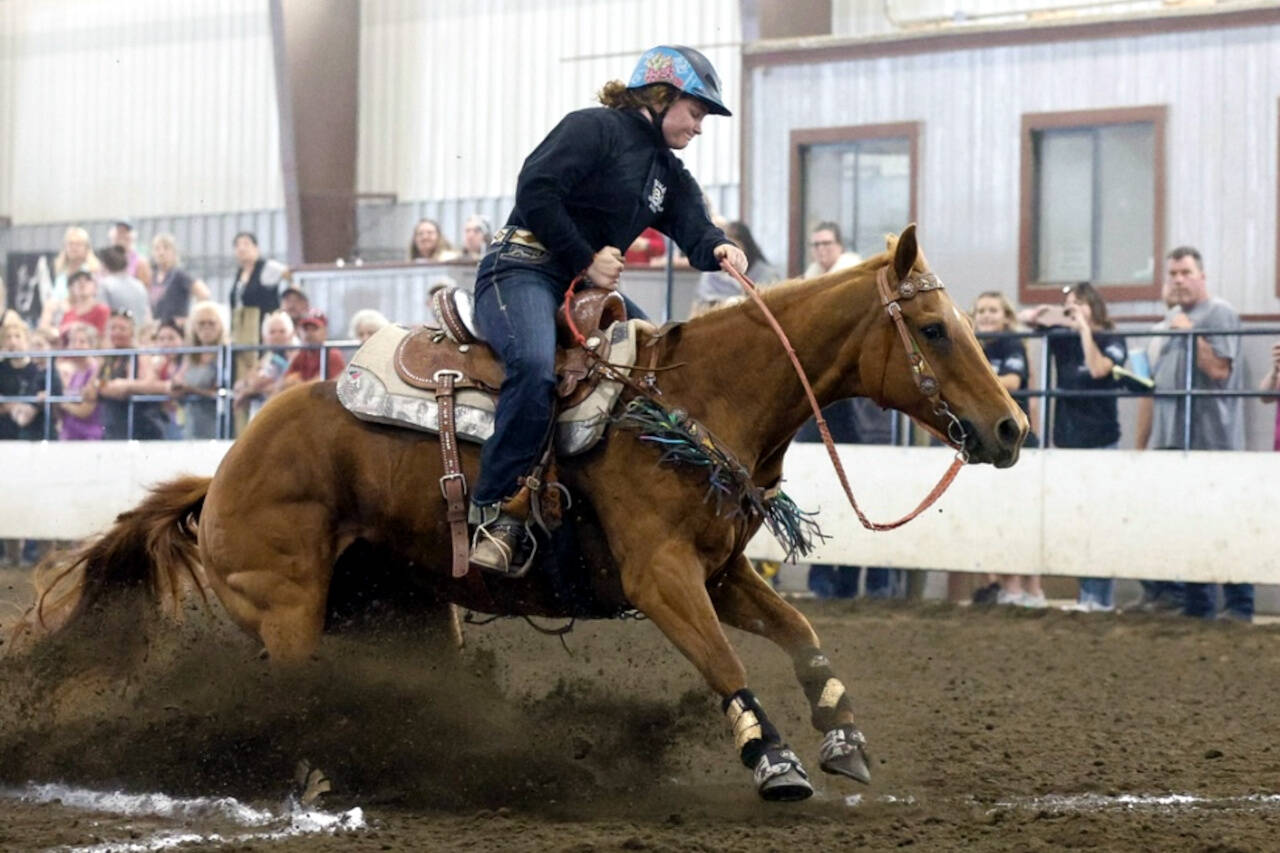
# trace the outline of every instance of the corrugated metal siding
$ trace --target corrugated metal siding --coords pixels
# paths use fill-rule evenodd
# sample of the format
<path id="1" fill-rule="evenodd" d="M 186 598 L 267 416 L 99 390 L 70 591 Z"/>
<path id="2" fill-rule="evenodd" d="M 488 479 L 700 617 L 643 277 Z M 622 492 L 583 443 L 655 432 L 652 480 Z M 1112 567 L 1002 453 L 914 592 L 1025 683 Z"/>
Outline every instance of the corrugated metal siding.
<path id="1" fill-rule="evenodd" d="M 15 162 L 13 146 L 15 134 L 12 130 L 16 125 L 14 108 L 15 90 L 16 44 L 15 25 L 16 3 L 0 3 L 0 217 L 12 216 L 13 206 L 13 175 Z"/>
<path id="2" fill-rule="evenodd" d="M 702 49 L 720 72 L 728 104 L 735 106 L 741 92 L 738 0 L 607 0 L 601 3 L 584 0 L 476 0 L 466 3 L 422 3 L 403 0 L 365 0 L 362 4 L 358 187 L 365 192 L 396 192 L 401 200 L 501 199 L 512 192 L 523 159 L 566 111 L 593 105 L 595 92 L 608 80 L 626 78 L 643 49 L 659 43 L 682 43 Z M 736 184 L 738 177 L 738 118 L 711 118 L 683 159 L 702 185 Z"/>
<path id="3" fill-rule="evenodd" d="M 1277 167 L 1277 96 L 1280 92 L 1280 27 L 1270 26 L 1168 35 L 956 51 L 854 61 L 762 68 L 753 71 L 749 220 L 767 256 L 787 258 L 789 133 L 792 129 L 907 121 L 922 121 L 919 207 L 922 244 L 962 304 L 989 287 L 1016 294 L 1019 229 L 1020 124 L 1023 113 L 1164 104 L 1168 106 L 1167 246 L 1191 242 L 1204 252 L 1211 289 L 1247 314 L 1280 311 L 1274 292 Z M 1120 313 L 1155 313 L 1153 303 L 1129 303 L 1112 308 Z"/>
<path id="4" fill-rule="evenodd" d="M 260 0 L 137 0 L 125 4 L 82 0 L 8 0 L 0 5 L 6 30 L 5 77 L 14 97 L 0 150 L 0 167 L 11 173 L 8 211 L 16 222 L 53 222 L 275 208 L 283 204 L 271 38 L 267 3 Z"/>
<path id="5" fill-rule="evenodd" d="M 862 36 L 883 34 L 925 27 L 936 28 L 1050 17 L 1057 20 L 1072 18 L 1121 16 L 1187 6 L 1186 0 L 834 0 L 832 8 L 832 34 L 839 36 Z M 1216 0 L 1220 6 L 1241 5 L 1239 0 Z M 1199 5 L 1213 5 L 1213 0 L 1199 0 Z"/>

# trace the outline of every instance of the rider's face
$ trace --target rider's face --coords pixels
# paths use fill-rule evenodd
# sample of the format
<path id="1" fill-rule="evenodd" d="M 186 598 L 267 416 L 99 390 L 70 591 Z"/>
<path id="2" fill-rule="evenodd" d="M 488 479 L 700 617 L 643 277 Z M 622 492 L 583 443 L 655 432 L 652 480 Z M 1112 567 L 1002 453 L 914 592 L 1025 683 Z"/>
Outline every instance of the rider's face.
<path id="1" fill-rule="evenodd" d="M 701 123 L 707 112 L 706 108 L 694 98 L 680 97 L 667 111 L 662 124 L 662 130 L 665 141 L 671 149 L 678 150 L 685 148 L 701 131 Z"/>

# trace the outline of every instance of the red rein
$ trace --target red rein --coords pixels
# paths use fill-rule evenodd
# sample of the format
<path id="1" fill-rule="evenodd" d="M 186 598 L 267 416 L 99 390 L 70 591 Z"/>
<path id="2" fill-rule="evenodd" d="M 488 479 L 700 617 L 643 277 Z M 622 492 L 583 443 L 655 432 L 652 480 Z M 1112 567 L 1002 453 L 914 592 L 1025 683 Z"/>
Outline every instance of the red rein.
<path id="1" fill-rule="evenodd" d="M 895 529 L 914 519 L 936 502 L 952 483 L 965 461 L 959 454 L 938 483 L 913 511 L 896 521 L 884 523 L 870 521 L 858 505 L 839 457 L 829 430 L 805 373 L 787 336 L 760 296 L 754 283 L 730 265 L 727 260 L 721 260 L 721 267 L 736 279 L 757 304 L 782 343 L 796 371 L 814 413 L 817 426 L 847 498 L 862 525 L 869 530 L 884 531 Z M 581 274 L 574 278 L 565 294 L 564 309 L 571 334 L 578 345 L 585 345 L 585 339 L 574 323 L 570 306 L 576 287 L 585 277 Z"/>
<path id="2" fill-rule="evenodd" d="M 938 483 L 913 511 L 896 521 L 884 523 L 874 522 L 868 519 L 858 505 L 839 457 L 829 430 L 805 373 L 787 336 L 760 296 L 757 287 L 722 258 L 721 268 L 734 277 L 760 308 L 769 323 L 781 341 L 799 377 L 814 414 L 817 426 L 847 498 L 862 525 L 869 530 L 884 531 L 895 529 L 914 519 L 932 505 L 948 488 L 966 461 L 958 455 Z"/>

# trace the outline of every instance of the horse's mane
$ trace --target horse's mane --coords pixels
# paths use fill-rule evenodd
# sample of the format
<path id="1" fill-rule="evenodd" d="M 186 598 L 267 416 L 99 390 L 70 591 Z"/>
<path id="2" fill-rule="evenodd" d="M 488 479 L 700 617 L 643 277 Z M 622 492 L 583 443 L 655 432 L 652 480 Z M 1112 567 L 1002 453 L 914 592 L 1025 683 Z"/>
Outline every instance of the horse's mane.
<path id="1" fill-rule="evenodd" d="M 815 294 L 843 284 L 860 274 L 877 268 L 892 261 L 892 254 L 887 252 L 871 257 L 859 264 L 810 279 L 796 278 L 761 287 L 760 294 L 771 311 L 776 312 L 798 300 L 811 298 Z M 755 302 L 749 296 L 733 304 L 716 307 L 683 323 L 687 328 L 699 330 L 731 319 L 738 320 L 741 314 L 755 306 Z"/>

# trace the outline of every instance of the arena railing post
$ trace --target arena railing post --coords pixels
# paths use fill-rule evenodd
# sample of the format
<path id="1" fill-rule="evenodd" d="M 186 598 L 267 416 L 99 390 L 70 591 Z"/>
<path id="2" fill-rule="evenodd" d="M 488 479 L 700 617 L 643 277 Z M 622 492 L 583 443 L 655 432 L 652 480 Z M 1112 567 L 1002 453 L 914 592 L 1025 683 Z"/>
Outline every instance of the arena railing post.
<path id="1" fill-rule="evenodd" d="M 1195 330 L 1188 330 L 1184 335 L 1186 355 L 1184 378 L 1183 450 L 1191 450 L 1192 428 L 1193 420 L 1192 416 L 1193 402 L 1194 398 L 1192 393 L 1195 365 L 1194 361 L 1195 347 Z"/>

